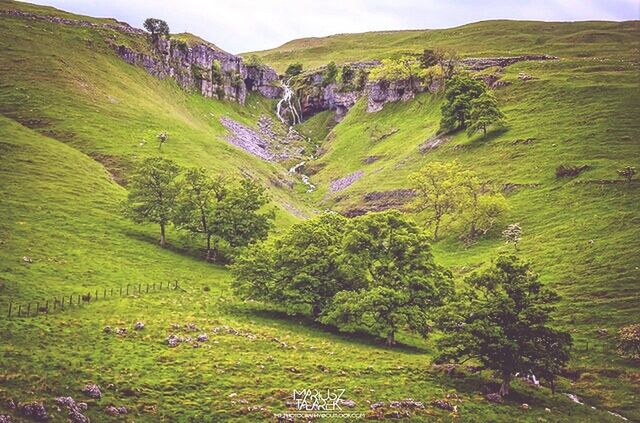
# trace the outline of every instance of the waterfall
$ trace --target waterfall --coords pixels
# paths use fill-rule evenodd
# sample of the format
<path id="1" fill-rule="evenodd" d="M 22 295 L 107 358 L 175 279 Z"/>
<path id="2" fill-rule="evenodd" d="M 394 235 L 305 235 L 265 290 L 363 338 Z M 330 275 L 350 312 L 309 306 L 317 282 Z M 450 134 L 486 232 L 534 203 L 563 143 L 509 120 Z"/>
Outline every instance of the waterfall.
<path id="1" fill-rule="evenodd" d="M 286 120 L 282 114 L 283 110 L 283 104 L 286 104 L 291 112 L 292 118 L 292 125 L 303 122 L 302 121 L 301 117 L 292 102 L 294 92 L 289 85 L 291 78 L 287 80 L 282 80 L 283 92 L 283 97 L 278 101 L 277 106 L 277 114 L 280 120 L 283 124 L 287 124 Z"/>

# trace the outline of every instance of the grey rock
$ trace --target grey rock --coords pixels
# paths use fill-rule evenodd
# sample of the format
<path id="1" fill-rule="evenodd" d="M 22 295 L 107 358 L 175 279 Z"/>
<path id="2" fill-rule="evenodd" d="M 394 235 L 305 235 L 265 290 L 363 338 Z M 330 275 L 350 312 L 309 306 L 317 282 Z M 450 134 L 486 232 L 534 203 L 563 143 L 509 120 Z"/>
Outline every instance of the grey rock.
<path id="1" fill-rule="evenodd" d="M 36 421 L 46 421 L 50 418 L 44 406 L 41 402 L 29 402 L 31 403 L 19 404 L 18 408 L 21 414 L 26 417 L 32 419 Z"/>
<path id="2" fill-rule="evenodd" d="M 337 192 L 345 189 L 352 184 L 358 180 L 364 175 L 363 171 L 359 170 L 342 178 L 336 179 L 330 182 L 330 192 Z"/>
<path id="3" fill-rule="evenodd" d="M 146 325 L 142 322 L 139 321 L 134 324 L 134 330 L 143 330 L 145 326 Z"/>
<path id="4" fill-rule="evenodd" d="M 101 397 L 101 392 L 100 387 L 96 384 L 88 384 L 83 388 L 82 392 L 91 398 L 96 399 L 100 399 Z"/>

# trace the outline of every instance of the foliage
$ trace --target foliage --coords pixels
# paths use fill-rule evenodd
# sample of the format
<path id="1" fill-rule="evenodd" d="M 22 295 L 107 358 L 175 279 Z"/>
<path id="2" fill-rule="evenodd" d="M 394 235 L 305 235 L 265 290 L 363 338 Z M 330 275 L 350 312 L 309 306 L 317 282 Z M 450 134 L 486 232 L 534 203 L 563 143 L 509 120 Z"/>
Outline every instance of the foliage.
<path id="1" fill-rule="evenodd" d="M 170 32 L 169 27 L 166 21 L 160 19 L 152 18 L 147 18 L 144 22 L 143 26 L 151 35 L 154 40 L 160 37 L 168 37 Z"/>
<path id="2" fill-rule="evenodd" d="M 327 64 L 323 72 L 322 86 L 326 86 L 335 82 L 338 74 L 338 69 L 336 63 L 332 61 Z"/>
<path id="3" fill-rule="evenodd" d="M 496 125 L 502 125 L 504 122 L 504 114 L 499 110 L 496 98 L 491 92 L 486 91 L 477 98 L 471 100 L 467 131 L 469 136 L 470 136 L 481 130 L 483 133 L 483 137 L 486 137 L 488 127 Z"/>
<path id="4" fill-rule="evenodd" d="M 450 131 L 467 127 L 471 112 L 473 100 L 479 98 L 486 90 L 484 83 L 472 78 L 466 74 L 457 74 L 448 81 L 445 91 L 445 100 L 441 108 L 442 116 L 440 125 L 443 130 Z"/>
<path id="5" fill-rule="evenodd" d="M 300 63 L 291 63 L 287 68 L 285 72 L 285 77 L 290 78 L 296 76 L 302 73 L 303 67 L 304 66 Z"/>
<path id="6" fill-rule="evenodd" d="M 456 161 L 447 163 L 437 162 L 428 163 L 409 177 L 411 183 L 416 192 L 416 198 L 413 203 L 414 209 L 419 212 L 427 211 L 427 222 L 433 227 L 433 236 L 435 240 L 439 239 L 441 227 L 447 217 L 452 218 L 459 210 L 465 200 L 465 192 L 463 186 L 464 178 L 461 177 L 462 168 Z"/>
<path id="7" fill-rule="evenodd" d="M 348 65 L 344 65 L 341 70 L 340 77 L 340 82 L 343 84 L 351 84 L 355 75 L 355 71 L 352 67 Z"/>
<path id="8" fill-rule="evenodd" d="M 223 69 L 219 60 L 214 60 L 212 61 L 211 70 L 211 79 L 213 84 L 219 86 L 223 85 L 225 76 L 225 73 Z"/>
<path id="9" fill-rule="evenodd" d="M 397 211 L 379 213 L 372 213 L 352 219 L 348 226 L 344 241 L 344 267 L 350 279 L 364 282 L 365 286 L 357 291 L 339 292 L 321 319 L 324 323 L 334 324 L 343 329 L 350 330 L 363 326 L 374 332 L 386 336 L 388 345 L 394 345 L 396 331 L 406 328 L 425 336 L 430 331 L 430 317 L 436 307 L 440 306 L 452 290 L 448 273 L 434 263 L 428 238 L 416 224 Z"/>
<path id="10" fill-rule="evenodd" d="M 618 344 L 617 346 L 618 350 L 623 357 L 640 360 L 640 324 L 635 323 L 621 328 L 618 333 Z"/>
<path id="11" fill-rule="evenodd" d="M 265 66 L 264 62 L 261 57 L 255 54 L 249 55 L 246 61 L 246 65 L 249 67 L 261 68 Z"/>
<path id="12" fill-rule="evenodd" d="M 446 80 L 450 79 L 454 75 L 456 71 L 456 67 L 460 59 L 457 53 L 453 49 L 447 48 L 439 48 L 434 51 L 434 57 L 438 64 L 443 75 Z"/>
<path id="13" fill-rule="evenodd" d="M 636 173 L 635 167 L 630 166 L 626 166 L 626 167 L 622 169 L 617 171 L 618 174 L 626 179 L 630 185 L 631 181 Z"/>
<path id="14" fill-rule="evenodd" d="M 463 236 L 467 241 L 471 241 L 480 236 L 487 234 L 504 215 L 508 209 L 508 204 L 506 199 L 501 193 L 497 192 L 486 183 L 482 182 L 478 176 L 473 172 L 468 170 L 460 174 L 462 186 L 464 193 L 463 203 L 461 209 L 461 217 L 465 225 L 465 233 Z"/>
<path id="15" fill-rule="evenodd" d="M 137 223 L 148 222 L 159 224 L 161 229 L 160 244 L 163 248 L 166 244 L 165 227 L 172 220 L 178 189 L 176 180 L 181 168 L 171 160 L 160 158 L 149 158 L 144 160 L 137 169 L 130 186 L 126 207 L 127 214 Z"/>
<path id="16" fill-rule="evenodd" d="M 187 169 L 179 186 L 179 194 L 176 200 L 177 205 L 173 220 L 177 227 L 185 229 L 194 234 L 201 234 L 206 239 L 206 254 L 207 260 L 214 260 L 217 252 L 211 250 L 211 238 L 220 234 L 216 217 L 218 211 L 219 203 L 226 197 L 228 189 L 226 185 L 226 180 L 221 176 L 214 178 L 209 177 L 204 169 Z"/>
<path id="17" fill-rule="evenodd" d="M 383 59 L 380 65 L 372 69 L 369 75 L 370 79 L 376 81 L 374 80 L 396 81 L 407 80 L 411 82 L 420 82 L 424 80 L 427 75 L 420 62 L 411 56 L 403 56 L 398 59 Z"/>
<path id="18" fill-rule="evenodd" d="M 342 242 L 347 219 L 338 214 L 325 214 L 294 225 L 280 236 L 267 242 L 255 244 L 244 251 L 236 260 L 231 269 L 234 275 L 236 292 L 243 298 L 271 302 L 283 305 L 290 312 L 294 312 L 301 305 L 309 307 L 313 316 L 317 318 L 322 310 L 337 292 L 351 290 L 357 287 L 347 277 L 341 266 Z"/>
<path id="19" fill-rule="evenodd" d="M 361 68 L 357 70 L 354 82 L 354 88 L 358 90 L 362 90 L 365 87 L 369 77 L 369 74 L 367 70 L 363 68 Z"/>
<path id="20" fill-rule="evenodd" d="M 567 333 L 555 330 L 548 326 L 551 321 L 551 315 L 556 309 L 555 304 L 559 298 L 556 293 L 544 287 L 528 263 L 524 263 L 514 256 L 498 258 L 491 267 L 482 272 L 476 272 L 466 279 L 467 288 L 456 301 L 447 306 L 441 317 L 441 326 L 444 333 L 438 344 L 442 348 L 441 361 L 477 359 L 487 368 L 497 371 L 502 379 L 500 395 L 505 396 L 509 394 L 511 377 L 518 372 L 525 374 L 543 369 L 546 378 L 552 378 L 569 359 L 568 351 L 571 345 L 571 336 Z"/>
<path id="21" fill-rule="evenodd" d="M 221 175 L 210 178 L 203 169 L 191 169 L 186 172 L 177 201 L 178 211 L 174 219 L 177 225 L 195 234 L 201 234 L 205 237 L 207 245 L 207 260 L 218 260 L 219 242 L 223 241 L 233 248 L 243 247 L 256 241 L 264 239 L 268 234 L 273 216 L 272 212 L 260 213 L 260 209 L 268 203 L 268 199 L 262 187 L 248 179 L 243 179 L 238 182 L 229 181 Z M 211 242 L 212 238 L 215 244 L 212 249 Z"/>
<path id="22" fill-rule="evenodd" d="M 519 224 L 517 223 L 508 225 L 506 229 L 502 233 L 505 243 L 514 245 L 514 249 L 518 252 L 518 243 L 520 242 L 522 235 L 522 230 Z"/>

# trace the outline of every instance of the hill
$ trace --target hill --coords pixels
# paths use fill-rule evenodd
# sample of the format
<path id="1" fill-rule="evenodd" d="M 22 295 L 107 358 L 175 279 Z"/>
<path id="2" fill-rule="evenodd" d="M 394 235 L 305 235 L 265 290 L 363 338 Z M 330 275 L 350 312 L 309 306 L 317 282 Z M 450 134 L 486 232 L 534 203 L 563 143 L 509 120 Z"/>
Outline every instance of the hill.
<path id="1" fill-rule="evenodd" d="M 463 56 L 538 53 L 559 55 L 560 61 L 522 62 L 505 68 L 502 78 L 512 83 L 495 91 L 509 124 L 483 140 L 457 133 L 432 147 L 440 116 L 441 94 L 420 94 L 408 101 L 386 104 L 380 112 L 368 113 L 364 97 L 336 125 L 331 110 L 316 114 L 295 128 L 319 147 L 319 157 L 306 165 L 317 190 L 310 193 L 286 171 L 295 159 L 266 161 L 231 144 L 224 117 L 260 133 L 260 118 L 278 122 L 274 100 L 250 92 L 245 103 L 204 97 L 196 90 L 185 90 L 172 78 L 159 79 L 120 58 L 114 44 L 150 55 L 153 48 L 143 34 L 121 22 L 76 15 L 25 3 L 0 1 L 0 282 L 0 414 L 22 418 L 11 402 L 42 401 L 55 421 L 67 421 L 67 411 L 56 409 L 55 397 L 70 395 L 89 404 L 85 414 L 95 421 L 116 421 L 108 406 L 126 406 L 128 419 L 139 421 L 269 421 L 289 409 L 293 389 L 340 386 L 357 411 L 372 413 L 372 404 L 413 398 L 425 407 L 408 406 L 412 421 L 459 419 L 463 421 L 621 421 L 610 410 L 633 420 L 640 418 L 637 364 L 615 354 L 615 332 L 640 311 L 638 292 L 639 183 L 621 184 L 615 171 L 625 165 L 639 166 L 637 23 L 592 22 L 565 24 L 505 21 L 473 24 L 449 30 L 359 34 L 290 42 L 276 51 L 260 53 L 266 63 L 282 71 L 290 61 L 301 60 L 307 68 L 328 63 L 380 58 L 431 48 L 431 41 L 458 49 Z M 559 392 L 577 394 L 588 406 L 519 380 L 514 383 L 515 395 L 500 406 L 486 401 L 483 392 L 493 386 L 491 374 L 460 366 L 452 373 L 433 365 L 434 343 L 403 332 L 395 349 L 367 334 L 345 335 L 305 319 L 234 298 L 227 268 L 203 262 L 200 242 L 170 230 L 168 249 L 157 247 L 157 229 L 151 225 L 134 225 L 119 212 L 133 167 L 143 158 L 159 155 L 216 172 L 251 175 L 268 189 L 277 208 L 277 232 L 320 208 L 352 213 L 403 205 L 408 175 L 426 162 L 455 160 L 505 189 L 510 207 L 508 222 L 521 222 L 524 232 L 520 255 L 533 261 L 545 281 L 563 295 L 558 324 L 572 332 L 576 345 L 569 370 L 559 382 Z M 503 244 L 498 231 L 468 246 L 450 232 L 434 246 L 436 260 L 452 269 L 458 280 L 510 247 Z M 39 303 L 97 292 L 92 301 L 27 318 L 15 318 L 16 307 Z M 572 179 L 555 179 L 554 170 L 560 164 L 590 165 L 590 170 Z M 331 190 L 331 182 L 361 171 L 362 176 L 342 190 Z M 191 47 L 210 43 L 188 33 L 171 36 Z M 91 399 L 80 391 L 90 382 L 102 387 L 102 399 Z M 166 129 L 170 140 L 159 151 L 155 136 Z M 88 22 L 94 25 L 66 24 L 32 15 Z M 437 399 L 456 404 L 456 412 L 439 408 Z M 145 286 L 177 285 L 178 289 L 145 290 Z M 104 295 L 130 286 L 130 295 Z M 166 338 L 176 334 L 179 344 L 171 348 Z M 517 78 L 521 71 L 535 78 L 525 81 Z M 288 128 L 273 125 L 279 138 Z M 137 321 L 146 323 L 142 331 L 132 329 Z M 14 315 L 9 319 L 6 312 L 11 302 Z"/>
<path id="2" fill-rule="evenodd" d="M 633 61 L 637 58 L 639 21 L 615 22 L 594 21 L 590 22 L 552 22 L 493 20 L 479 22 L 448 29 L 391 31 L 335 35 L 321 38 L 305 38 L 291 41 L 273 49 L 242 54 L 246 57 L 256 55 L 282 73 L 290 63 L 300 62 L 308 69 L 324 65 L 330 61 L 343 63 L 392 57 L 406 53 L 416 53 L 428 48 L 452 48 L 464 57 L 504 56 L 539 53 L 576 58 L 590 58 L 594 57 Z"/>

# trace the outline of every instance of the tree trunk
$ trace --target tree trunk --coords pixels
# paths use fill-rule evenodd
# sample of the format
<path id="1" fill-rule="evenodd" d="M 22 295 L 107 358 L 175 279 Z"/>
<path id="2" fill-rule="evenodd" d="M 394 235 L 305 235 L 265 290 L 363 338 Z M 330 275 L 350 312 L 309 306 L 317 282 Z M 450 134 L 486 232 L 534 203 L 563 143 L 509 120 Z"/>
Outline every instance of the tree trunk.
<path id="1" fill-rule="evenodd" d="M 487 133 L 487 131 L 486 126 L 481 127 L 483 128 L 483 138 L 485 138 Z"/>
<path id="2" fill-rule="evenodd" d="M 313 304 L 312 307 L 312 313 L 313 317 L 318 317 L 321 313 L 321 309 L 320 305 L 316 304 Z"/>
<path id="3" fill-rule="evenodd" d="M 435 221 L 434 228 L 434 241 L 436 241 L 438 240 L 438 236 L 440 221 L 440 219 L 436 219 Z"/>
<path id="4" fill-rule="evenodd" d="M 387 346 L 391 346 L 395 345 L 395 333 L 392 329 L 392 331 L 388 332 L 387 336 L 386 343 Z"/>
<path id="5" fill-rule="evenodd" d="M 166 244 L 165 225 L 165 223 L 160 223 L 161 233 L 160 242 L 160 246 L 164 248 Z"/>
<path id="6" fill-rule="evenodd" d="M 499 395 L 503 397 L 508 396 L 510 392 L 510 382 L 511 376 L 510 372 L 504 372 L 503 375 L 502 379 L 502 383 L 499 391 Z"/>
<path id="7" fill-rule="evenodd" d="M 207 235 L 206 240 L 207 240 L 206 255 L 206 259 L 207 261 L 211 261 L 212 257 L 211 256 L 212 251 L 211 250 L 211 235 Z"/>

